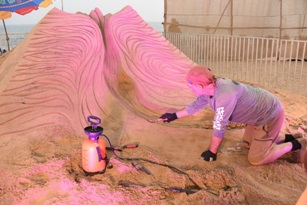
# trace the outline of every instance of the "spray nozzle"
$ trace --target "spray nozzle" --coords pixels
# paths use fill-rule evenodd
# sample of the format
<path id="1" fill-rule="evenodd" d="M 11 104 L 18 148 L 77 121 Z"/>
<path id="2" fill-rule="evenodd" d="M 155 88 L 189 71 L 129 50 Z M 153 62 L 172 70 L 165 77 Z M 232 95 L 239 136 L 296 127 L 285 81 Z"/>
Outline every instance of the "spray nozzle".
<path id="1" fill-rule="evenodd" d="M 87 118 L 88 122 L 92 123 L 91 124 L 92 130 L 96 130 L 98 126 L 101 122 L 101 119 L 95 116 L 88 116 Z"/>

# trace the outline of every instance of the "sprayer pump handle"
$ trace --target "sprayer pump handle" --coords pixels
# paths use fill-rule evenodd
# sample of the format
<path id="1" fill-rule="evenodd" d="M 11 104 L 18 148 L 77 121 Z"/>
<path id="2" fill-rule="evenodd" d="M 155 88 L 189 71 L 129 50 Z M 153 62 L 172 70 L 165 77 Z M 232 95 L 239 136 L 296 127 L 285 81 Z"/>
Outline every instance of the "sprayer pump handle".
<path id="1" fill-rule="evenodd" d="M 88 122 L 90 122 L 92 127 L 96 129 L 99 124 L 101 123 L 101 119 L 95 116 L 88 116 L 87 118 Z M 91 121 L 94 120 L 96 121 Z"/>

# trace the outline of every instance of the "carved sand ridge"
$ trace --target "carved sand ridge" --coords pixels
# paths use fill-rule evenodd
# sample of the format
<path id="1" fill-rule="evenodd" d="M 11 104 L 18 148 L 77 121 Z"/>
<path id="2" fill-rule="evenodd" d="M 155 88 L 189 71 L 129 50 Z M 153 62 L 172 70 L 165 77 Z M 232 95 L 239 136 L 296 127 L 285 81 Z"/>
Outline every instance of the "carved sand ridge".
<path id="1" fill-rule="evenodd" d="M 39 23 L 29 37 L 28 44 L 20 45 L 24 50 L 17 63 L 4 77 L 11 76 L 8 82 L 1 82 L 2 91 L 0 96 L 6 100 L 0 104 L 1 128 L 0 134 L 11 134 L 53 125 L 58 123 L 72 125 L 79 131 L 86 125 L 85 119 L 89 115 L 96 115 L 103 118 L 109 115 L 106 104 L 111 99 L 109 91 L 131 111 L 140 116 L 149 117 L 154 114 L 160 114 L 163 107 L 175 106 L 174 99 L 188 96 L 186 88 L 178 92 L 179 88 L 185 87 L 184 76 L 187 70 L 193 63 L 171 44 L 160 34 L 143 21 L 131 7 L 127 7 L 123 11 L 105 19 L 97 8 L 90 16 L 98 22 L 96 23 L 87 15 L 67 13 L 54 9 Z M 15 129 L 10 129 L 15 124 L 20 125 Z M 160 89 L 169 91 L 161 93 Z M 184 106 L 184 99 L 180 105 Z"/>

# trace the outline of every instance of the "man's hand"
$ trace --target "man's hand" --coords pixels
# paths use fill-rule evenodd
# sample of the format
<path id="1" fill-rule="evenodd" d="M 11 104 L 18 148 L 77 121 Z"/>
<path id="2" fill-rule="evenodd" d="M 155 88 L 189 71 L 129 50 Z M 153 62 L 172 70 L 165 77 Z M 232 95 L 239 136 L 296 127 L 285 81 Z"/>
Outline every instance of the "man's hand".
<path id="1" fill-rule="evenodd" d="M 206 161 L 215 161 L 217 157 L 217 155 L 213 153 L 209 150 L 206 151 L 201 154 L 202 159 Z"/>
<path id="2" fill-rule="evenodd" d="M 164 114 L 159 118 L 163 120 L 163 122 L 170 122 L 175 120 L 179 118 L 177 117 L 176 113 L 166 113 Z"/>

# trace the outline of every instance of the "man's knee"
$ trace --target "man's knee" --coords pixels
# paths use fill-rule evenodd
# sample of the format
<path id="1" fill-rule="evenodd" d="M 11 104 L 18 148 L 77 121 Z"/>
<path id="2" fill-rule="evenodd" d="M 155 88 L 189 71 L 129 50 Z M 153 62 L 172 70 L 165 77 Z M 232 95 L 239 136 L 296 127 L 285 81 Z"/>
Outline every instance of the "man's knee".
<path id="1" fill-rule="evenodd" d="M 255 157 L 248 155 L 248 160 L 250 164 L 258 166 L 259 165 L 261 165 L 266 164 L 262 161 L 264 160 L 259 158 L 260 157 Z"/>

